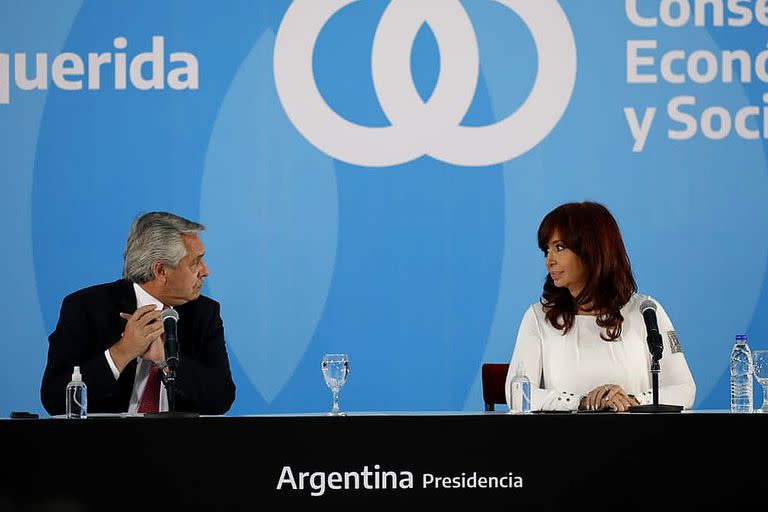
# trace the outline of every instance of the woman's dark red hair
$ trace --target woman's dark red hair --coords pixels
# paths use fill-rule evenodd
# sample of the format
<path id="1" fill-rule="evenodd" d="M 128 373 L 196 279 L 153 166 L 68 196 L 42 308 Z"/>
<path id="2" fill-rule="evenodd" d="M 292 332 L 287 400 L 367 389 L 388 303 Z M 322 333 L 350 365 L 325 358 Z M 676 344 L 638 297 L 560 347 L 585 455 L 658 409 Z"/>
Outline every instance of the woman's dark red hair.
<path id="1" fill-rule="evenodd" d="M 538 245 L 546 255 L 549 241 L 556 232 L 565 246 L 580 257 L 587 273 L 586 285 L 576 298 L 572 296 L 567 288 L 557 288 L 548 274 L 543 287 L 541 302 L 546 312 L 546 319 L 557 329 L 566 333 L 572 328 L 575 315 L 579 309 L 597 314 L 597 325 L 606 329 L 607 340 L 616 340 L 621 334 L 623 317 L 619 311 L 637 290 L 630 263 L 617 222 L 605 206 L 594 202 L 565 203 L 546 215 L 540 225 L 538 232 Z"/>

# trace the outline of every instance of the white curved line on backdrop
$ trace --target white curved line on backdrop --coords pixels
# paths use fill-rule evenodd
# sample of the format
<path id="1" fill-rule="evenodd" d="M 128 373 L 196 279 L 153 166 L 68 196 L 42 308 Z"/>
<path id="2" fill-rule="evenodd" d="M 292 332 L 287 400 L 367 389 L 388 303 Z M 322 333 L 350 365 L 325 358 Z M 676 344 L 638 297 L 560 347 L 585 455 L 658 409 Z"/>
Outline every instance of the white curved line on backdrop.
<path id="1" fill-rule="evenodd" d="M 271 403 L 292 377 L 311 340 L 325 305 L 335 264 L 338 223 L 337 186 L 333 161 L 310 145 L 296 132 L 284 115 L 271 79 L 274 33 L 266 30 L 243 62 L 222 103 L 210 138 L 201 187 L 201 218 L 206 227 L 207 258 L 211 268 L 210 287 L 216 300 L 220 300 L 228 343 L 248 377 L 267 403 Z"/>
<path id="2" fill-rule="evenodd" d="M 37 289 L 33 255 L 32 226 L 32 189 L 35 159 L 41 120 L 47 97 L 47 91 L 28 92 L 15 90 L 11 84 L 10 103 L 0 106 L 0 152 L 3 156 L 4 170 L 0 175 L 0 227 L 7 242 L 0 254 L 3 269 L 13 269 L 4 275 L 4 287 L 13 292 L 4 299 L 8 302 L 8 314 L 4 315 L 4 339 L 0 346 L 0 358 L 7 363 L 8 372 L 12 367 L 15 386 L 12 397 L 0 395 L 0 410 L 6 411 L 21 408 L 42 413 L 39 396 L 40 380 L 47 356 L 46 330 Z M 0 18 L 0 51 L 11 53 L 9 49 L 30 54 L 45 53 L 52 55 L 60 54 L 81 6 L 81 1 L 48 0 L 32 2 L 13 2 L 12 6 L 6 5 Z"/>

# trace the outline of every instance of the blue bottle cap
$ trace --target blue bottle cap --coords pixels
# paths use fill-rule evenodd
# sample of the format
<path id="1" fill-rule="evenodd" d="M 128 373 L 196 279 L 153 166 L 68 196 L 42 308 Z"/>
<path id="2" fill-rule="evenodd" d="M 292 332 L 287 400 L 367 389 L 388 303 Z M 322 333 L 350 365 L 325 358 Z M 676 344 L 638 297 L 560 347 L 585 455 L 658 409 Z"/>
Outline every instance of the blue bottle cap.
<path id="1" fill-rule="evenodd" d="M 740 335 L 736 335 L 736 341 L 745 341 L 747 340 L 747 336 L 742 334 Z"/>

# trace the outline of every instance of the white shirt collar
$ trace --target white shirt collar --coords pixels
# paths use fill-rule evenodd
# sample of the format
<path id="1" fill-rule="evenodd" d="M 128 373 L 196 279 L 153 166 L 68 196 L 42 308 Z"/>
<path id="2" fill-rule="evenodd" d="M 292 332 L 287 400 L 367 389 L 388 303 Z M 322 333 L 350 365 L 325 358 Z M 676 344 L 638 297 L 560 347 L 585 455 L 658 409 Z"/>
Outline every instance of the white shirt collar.
<path id="1" fill-rule="evenodd" d="M 138 284 L 137 283 L 133 283 L 137 304 L 137 309 L 150 304 L 154 304 L 158 310 L 162 310 L 164 306 L 163 303 L 151 295 Z"/>

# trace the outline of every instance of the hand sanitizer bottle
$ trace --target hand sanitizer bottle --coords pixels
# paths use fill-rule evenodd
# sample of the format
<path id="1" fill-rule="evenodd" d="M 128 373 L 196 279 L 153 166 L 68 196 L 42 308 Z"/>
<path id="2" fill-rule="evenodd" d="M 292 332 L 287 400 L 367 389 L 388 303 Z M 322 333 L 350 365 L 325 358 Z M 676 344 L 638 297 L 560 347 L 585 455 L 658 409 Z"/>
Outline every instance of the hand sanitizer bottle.
<path id="1" fill-rule="evenodd" d="M 522 364 L 517 367 L 516 373 L 511 382 L 511 413 L 526 414 L 531 412 L 531 388 L 530 381 L 524 373 L 523 371 Z"/>
<path id="2" fill-rule="evenodd" d="M 74 366 L 72 377 L 66 388 L 66 418 L 87 418 L 87 388 L 82 379 L 79 366 Z"/>

